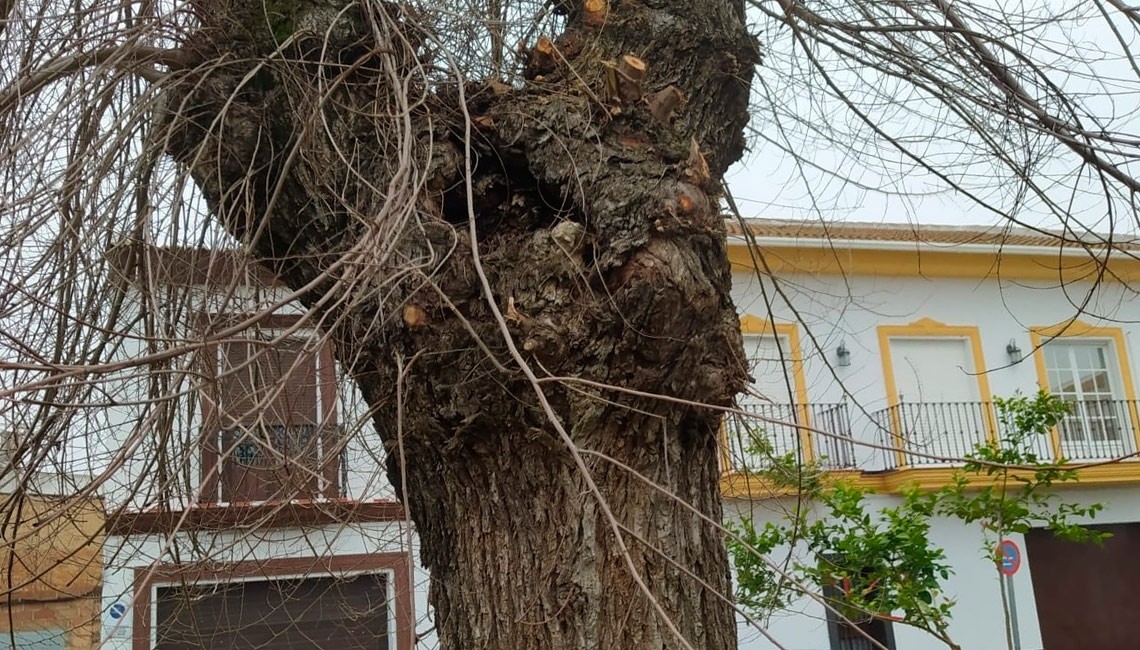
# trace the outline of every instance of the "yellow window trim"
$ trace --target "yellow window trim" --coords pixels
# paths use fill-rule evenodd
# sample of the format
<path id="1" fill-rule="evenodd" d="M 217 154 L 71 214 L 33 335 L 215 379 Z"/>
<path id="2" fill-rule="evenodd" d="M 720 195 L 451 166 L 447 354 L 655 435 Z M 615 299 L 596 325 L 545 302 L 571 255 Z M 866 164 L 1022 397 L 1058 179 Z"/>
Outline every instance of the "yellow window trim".
<path id="1" fill-rule="evenodd" d="M 890 346 L 890 338 L 944 338 L 965 339 L 969 341 L 972 352 L 975 376 L 978 384 L 979 398 L 982 402 L 990 402 L 991 395 L 979 330 L 977 326 L 948 325 L 930 318 L 922 318 L 906 325 L 880 325 L 877 329 L 884 380 L 888 406 L 893 408 L 899 404 L 899 399 Z M 902 430 L 901 422 L 897 421 L 897 412 L 893 412 L 891 427 L 894 434 L 892 438 L 899 468 L 905 466 L 905 458 L 904 447 L 899 436 Z M 991 414 L 987 409 L 984 413 L 988 438 L 993 439 L 996 435 L 996 425 Z"/>
<path id="2" fill-rule="evenodd" d="M 833 247 L 810 246 L 768 247 L 755 256 L 763 255 L 764 272 L 774 274 L 806 273 L 820 275 L 852 275 L 943 278 L 1042 280 L 1064 282 L 1088 281 L 1131 282 L 1140 281 L 1140 260 L 1118 252 L 1111 256 L 1107 265 L 1108 272 L 1103 272 L 1104 262 L 1084 256 L 1062 257 L 1055 251 L 1044 251 L 1039 254 L 1016 254 L 955 251 L 951 245 L 944 250 L 915 249 L 901 250 L 884 250 L 843 248 L 841 243 Z M 755 272 L 753 254 L 745 243 L 731 242 L 727 248 L 732 270 L 738 272 Z"/>
<path id="3" fill-rule="evenodd" d="M 751 315 L 743 315 L 740 319 L 741 333 L 746 336 L 774 336 L 778 341 L 780 337 L 786 337 L 788 342 L 790 362 L 792 374 L 792 386 L 799 411 L 800 421 L 807 427 L 811 427 L 808 405 L 808 395 L 802 356 L 800 335 L 798 325 L 794 323 L 776 323 Z M 813 441 L 808 428 L 800 430 L 800 439 L 805 458 L 814 459 Z M 728 456 L 727 437 L 722 446 L 726 469 L 731 467 Z"/>
<path id="4" fill-rule="evenodd" d="M 1054 325 L 1031 327 L 1029 331 L 1033 351 L 1038 383 L 1041 388 L 1051 391 L 1055 388 L 1049 385 L 1043 350 L 1043 346 L 1053 339 L 1062 338 L 1082 338 L 1111 341 L 1116 355 L 1124 396 L 1128 404 L 1134 439 L 1139 450 L 1140 447 L 1140 419 L 1136 410 L 1136 397 L 1125 337 L 1122 328 L 1096 326 L 1078 319 L 1072 319 Z M 1061 454 L 1060 433 L 1055 427 L 1051 434 L 1054 454 L 1059 458 Z"/>

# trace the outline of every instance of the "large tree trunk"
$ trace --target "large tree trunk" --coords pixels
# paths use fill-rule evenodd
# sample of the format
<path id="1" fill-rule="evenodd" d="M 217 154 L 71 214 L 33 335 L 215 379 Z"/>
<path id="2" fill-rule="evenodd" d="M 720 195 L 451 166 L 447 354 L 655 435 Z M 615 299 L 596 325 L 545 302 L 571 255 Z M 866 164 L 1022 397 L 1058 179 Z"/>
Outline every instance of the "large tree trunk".
<path id="1" fill-rule="evenodd" d="M 607 385 L 704 404 L 727 405 L 746 379 L 715 192 L 722 174 L 742 153 L 750 77 L 758 58 L 739 0 L 615 0 L 560 3 L 569 10 L 565 32 L 533 53 L 526 87 L 466 82 L 415 67 L 430 58 L 438 71 L 450 62 L 412 11 L 371 1 L 348 9 L 327 0 L 297 0 L 261 3 L 197 0 L 202 27 L 185 47 L 188 71 L 169 94 L 164 147 L 191 170 L 221 222 L 292 287 L 311 286 L 305 299 L 336 338 L 339 357 L 357 377 L 388 447 L 391 479 L 401 490 L 420 537 L 440 637 L 444 648 L 735 648 L 726 555 L 718 532 L 681 502 L 719 521 L 717 413 L 699 406 L 600 387 Z M 586 462 L 598 492 L 592 489 L 506 344 L 482 283 L 467 230 L 473 221 L 482 271 L 519 353 L 539 377 L 572 377 L 595 383 L 544 380 L 540 390 Z M 637 60 L 619 57 L 635 53 L 649 70 L 638 84 Z M 688 104 L 669 110 L 682 93 Z"/>

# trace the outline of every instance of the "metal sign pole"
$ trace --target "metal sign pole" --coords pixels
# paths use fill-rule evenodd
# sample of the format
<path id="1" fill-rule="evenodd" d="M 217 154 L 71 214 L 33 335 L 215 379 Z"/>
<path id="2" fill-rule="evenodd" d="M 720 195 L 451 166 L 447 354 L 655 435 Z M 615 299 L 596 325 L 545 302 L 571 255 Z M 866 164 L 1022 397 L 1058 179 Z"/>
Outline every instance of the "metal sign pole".
<path id="1" fill-rule="evenodd" d="M 1019 630 L 1017 608 L 1012 574 L 1007 574 L 1005 577 L 1008 604 L 1011 630 L 1014 650 L 1021 650 L 1021 644 Z"/>
<path id="2" fill-rule="evenodd" d="M 1009 618 L 1009 630 L 1013 645 L 1013 650 L 1021 650 L 1021 645 L 1018 622 L 1016 600 L 1014 591 L 1013 578 L 1020 568 L 1022 561 L 1021 552 L 1018 546 L 1012 540 L 1002 540 L 996 550 L 999 562 L 998 567 L 999 572 L 1004 578 L 1004 584 L 1006 595 L 1006 602 L 1008 609 L 1006 613 Z"/>

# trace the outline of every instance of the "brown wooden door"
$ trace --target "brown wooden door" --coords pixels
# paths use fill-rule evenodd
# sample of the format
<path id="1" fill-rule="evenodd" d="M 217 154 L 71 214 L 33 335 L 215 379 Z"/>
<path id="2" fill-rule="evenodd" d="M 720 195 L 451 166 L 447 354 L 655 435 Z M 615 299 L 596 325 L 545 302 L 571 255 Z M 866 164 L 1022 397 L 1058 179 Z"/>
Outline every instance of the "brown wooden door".
<path id="1" fill-rule="evenodd" d="M 1026 547 L 1044 650 L 1122 650 L 1140 647 L 1136 626 L 1136 608 L 1140 598 L 1140 524 L 1121 524 L 1095 527 L 1113 534 L 1103 545 L 1070 543 L 1058 540 L 1045 530 L 1034 530 L 1026 535 Z"/>
<path id="2" fill-rule="evenodd" d="M 280 425 L 310 425 L 318 423 L 318 409 L 317 405 L 320 383 L 317 365 L 317 354 L 304 350 L 305 339 L 287 338 L 269 343 L 252 338 L 248 340 L 228 342 L 221 346 L 222 354 L 221 398 L 222 402 L 222 429 L 261 423 Z"/>
<path id="3" fill-rule="evenodd" d="M 205 648 L 224 648 L 231 650 L 388 650 L 389 613 L 386 582 L 383 575 L 362 575 L 341 579 L 327 577 L 265 580 L 220 584 L 159 587 L 157 595 L 157 650 L 201 650 Z"/>
<path id="4" fill-rule="evenodd" d="M 340 448 L 343 443 L 336 424 L 335 391 L 331 352 L 327 345 L 318 351 L 307 350 L 305 337 L 283 338 L 255 337 L 223 342 L 216 345 L 217 375 L 211 424 L 217 428 L 208 434 L 203 450 L 207 499 L 235 503 L 339 497 Z"/>

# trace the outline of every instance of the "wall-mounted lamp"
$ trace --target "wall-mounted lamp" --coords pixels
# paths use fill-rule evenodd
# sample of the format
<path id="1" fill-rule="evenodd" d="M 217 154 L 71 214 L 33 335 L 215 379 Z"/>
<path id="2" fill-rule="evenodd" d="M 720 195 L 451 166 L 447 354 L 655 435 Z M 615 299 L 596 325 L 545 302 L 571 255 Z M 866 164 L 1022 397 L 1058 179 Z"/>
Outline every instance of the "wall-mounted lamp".
<path id="1" fill-rule="evenodd" d="M 1011 363 L 1019 363 L 1023 358 L 1022 351 L 1014 339 L 1011 339 L 1007 345 L 1006 350 Z"/>
<path id="2" fill-rule="evenodd" d="M 851 352 L 845 347 L 845 342 L 841 342 L 836 350 L 837 360 L 837 365 L 841 367 L 847 367 L 851 365 Z"/>

